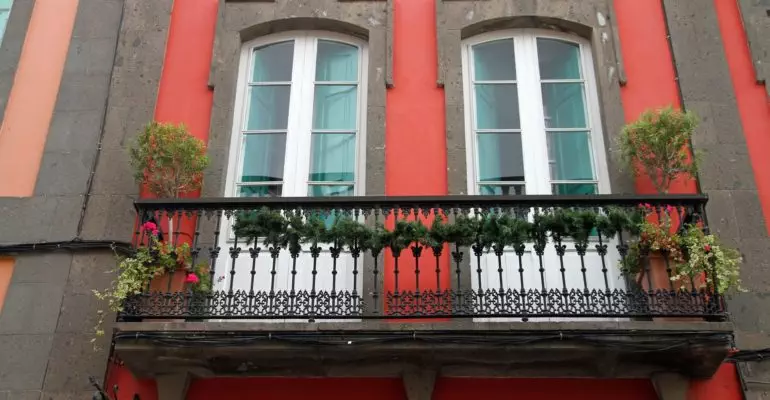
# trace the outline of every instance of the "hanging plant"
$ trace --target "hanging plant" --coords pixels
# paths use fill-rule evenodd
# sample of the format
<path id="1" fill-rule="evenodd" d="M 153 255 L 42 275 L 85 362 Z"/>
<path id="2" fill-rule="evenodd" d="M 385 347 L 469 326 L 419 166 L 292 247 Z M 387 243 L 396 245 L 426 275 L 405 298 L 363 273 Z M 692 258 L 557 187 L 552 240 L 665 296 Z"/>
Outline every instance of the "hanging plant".
<path id="1" fill-rule="evenodd" d="M 684 112 L 669 107 L 658 110 L 644 112 L 638 120 L 624 127 L 618 139 L 619 158 L 630 172 L 635 175 L 642 173 L 649 177 L 658 193 L 667 193 L 672 182 L 679 177 L 693 178 L 697 174 L 700 157 L 700 153 L 690 154 L 689 146 L 698 123 L 697 118 L 692 112 Z"/>
<path id="2" fill-rule="evenodd" d="M 681 237 L 681 244 L 686 254 L 686 259 L 677 264 L 675 272 L 671 277 L 672 281 L 677 283 L 684 289 L 683 283 L 689 283 L 691 278 L 701 277 L 706 279 L 693 279 L 693 281 L 701 281 L 702 285 L 693 289 L 699 289 L 707 286 L 715 289 L 717 293 L 723 294 L 731 290 L 742 291 L 740 276 L 740 267 L 742 260 L 741 254 L 736 250 L 723 245 L 714 235 L 707 235 L 699 227 L 690 225 Z M 714 286 L 714 274 L 718 280 Z"/>
<path id="3" fill-rule="evenodd" d="M 122 257 L 118 258 L 117 271 L 118 275 L 109 288 L 102 291 L 93 290 L 94 295 L 101 300 L 106 301 L 108 310 L 117 313 L 123 311 L 123 304 L 128 297 L 142 293 L 152 279 L 163 274 L 177 270 L 180 266 L 184 267 L 189 264 L 191 256 L 190 248 L 187 243 L 177 246 L 162 242 L 159 238 L 159 232 L 155 223 L 147 222 L 140 228 L 149 236 L 148 245 L 139 247 L 131 257 Z M 104 310 L 98 310 L 98 320 L 95 329 L 97 337 L 105 334 L 102 328 L 105 315 Z"/>

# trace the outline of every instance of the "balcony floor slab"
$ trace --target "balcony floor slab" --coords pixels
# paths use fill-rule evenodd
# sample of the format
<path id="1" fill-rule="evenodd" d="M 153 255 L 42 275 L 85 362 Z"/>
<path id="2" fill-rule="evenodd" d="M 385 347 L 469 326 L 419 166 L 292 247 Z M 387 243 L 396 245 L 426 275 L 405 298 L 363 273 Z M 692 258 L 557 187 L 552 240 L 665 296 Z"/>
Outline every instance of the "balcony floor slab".
<path id="1" fill-rule="evenodd" d="M 203 377 L 224 376 L 382 377 L 398 376 L 415 367 L 435 370 L 443 376 L 647 378 L 659 371 L 674 372 L 694 378 L 711 377 L 730 351 L 733 326 L 729 322 L 678 321 L 498 322 L 451 321 L 445 322 L 388 322 L 372 320 L 359 322 L 287 323 L 233 321 L 186 322 L 162 321 L 117 323 L 114 339 L 114 352 L 138 377 L 147 378 L 165 374 L 183 372 Z"/>

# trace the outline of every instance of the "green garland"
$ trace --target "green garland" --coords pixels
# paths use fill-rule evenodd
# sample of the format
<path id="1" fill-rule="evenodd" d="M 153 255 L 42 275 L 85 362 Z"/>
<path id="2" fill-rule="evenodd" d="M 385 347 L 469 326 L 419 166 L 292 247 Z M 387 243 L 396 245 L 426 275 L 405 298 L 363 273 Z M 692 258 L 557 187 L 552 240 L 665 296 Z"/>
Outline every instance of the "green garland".
<path id="1" fill-rule="evenodd" d="M 303 216 L 299 213 L 263 209 L 236 213 L 234 228 L 235 235 L 250 243 L 260 238 L 263 245 L 285 248 L 297 254 L 305 244 L 332 243 L 335 247 L 371 251 L 376 255 L 387 247 L 396 254 L 412 246 L 422 246 L 437 249 L 448 243 L 464 246 L 476 245 L 485 249 L 513 247 L 529 242 L 545 243 L 548 237 L 561 240 L 570 238 L 583 244 L 592 236 L 600 233 L 604 239 L 611 239 L 619 231 L 638 232 L 637 224 L 642 220 L 639 212 L 612 208 L 603 213 L 588 209 L 560 209 L 547 213 L 535 214 L 533 221 L 507 213 L 480 213 L 471 215 L 459 214 L 450 222 L 443 215 L 438 215 L 428 228 L 420 221 L 397 220 L 390 230 L 379 222 L 369 225 L 348 215 L 321 215 L 315 214 Z"/>

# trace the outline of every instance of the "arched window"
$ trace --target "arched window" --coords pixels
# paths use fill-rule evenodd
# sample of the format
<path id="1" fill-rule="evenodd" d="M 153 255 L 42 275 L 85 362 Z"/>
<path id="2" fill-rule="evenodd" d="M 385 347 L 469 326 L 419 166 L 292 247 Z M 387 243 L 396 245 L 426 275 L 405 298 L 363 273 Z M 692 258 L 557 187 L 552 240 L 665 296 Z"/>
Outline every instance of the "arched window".
<path id="1" fill-rule="evenodd" d="M 468 39 L 463 46 L 463 71 L 465 86 L 466 132 L 468 145 L 469 193 L 488 195 L 534 194 L 556 194 L 571 195 L 609 192 L 605 156 L 592 58 L 589 43 L 578 37 L 544 30 L 514 30 L 481 35 Z"/>
<path id="2" fill-rule="evenodd" d="M 324 32 L 288 32 L 260 38 L 245 44 L 241 55 L 226 192 L 226 196 L 246 197 L 279 196 L 350 196 L 363 193 L 363 144 L 365 123 L 367 54 L 365 44 L 347 36 Z"/>

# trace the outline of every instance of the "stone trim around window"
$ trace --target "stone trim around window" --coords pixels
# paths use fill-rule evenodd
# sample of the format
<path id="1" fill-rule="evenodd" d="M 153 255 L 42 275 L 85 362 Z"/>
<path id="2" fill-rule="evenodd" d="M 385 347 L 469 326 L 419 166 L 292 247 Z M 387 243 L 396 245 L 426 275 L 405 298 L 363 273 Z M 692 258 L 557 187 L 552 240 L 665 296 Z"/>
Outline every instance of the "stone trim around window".
<path id="1" fill-rule="evenodd" d="M 12 6 L 4 35 L 0 37 L 1 42 L 0 49 L 0 120 L 1 122 L 5 112 L 6 105 L 14 79 L 31 16 L 35 0 L 15 0 Z"/>
<path id="2" fill-rule="evenodd" d="M 621 172 L 611 156 L 610 148 L 624 123 L 624 113 L 621 101 L 620 86 L 626 82 L 614 18 L 612 0 L 574 0 L 561 2 L 489 0 L 476 1 L 464 0 L 436 0 L 438 51 L 438 85 L 444 87 L 447 136 L 449 194 L 466 194 L 467 180 L 462 64 L 461 59 L 462 40 L 482 33 L 498 30 L 517 28 L 539 28 L 571 33 L 590 40 L 595 66 L 602 121 L 610 180 L 613 193 L 634 193 L 633 180 Z"/>
<path id="3" fill-rule="evenodd" d="M 392 46 L 389 24 L 392 1 L 362 2 L 341 2 L 337 0 L 277 0 L 273 3 L 255 2 L 237 2 L 220 0 L 219 17 L 217 25 L 209 86 L 215 91 L 209 145 L 209 152 L 212 162 L 205 178 L 204 196 L 222 196 L 224 189 L 235 99 L 238 64 L 242 44 L 254 38 L 278 32 L 296 30 L 322 30 L 342 33 L 367 40 L 369 47 L 369 73 L 366 112 L 367 119 L 366 140 L 366 195 L 383 195 L 385 187 L 385 161 L 384 157 L 386 85 L 390 87 Z"/>
<path id="4" fill-rule="evenodd" d="M 770 36 L 770 1 L 746 0 L 739 0 L 738 4 L 740 8 L 743 21 L 743 25 L 747 36 L 750 51 L 755 70 L 756 78 L 757 83 L 765 83 L 767 94 L 770 96 L 770 66 L 770 40 L 766 39 Z"/>

